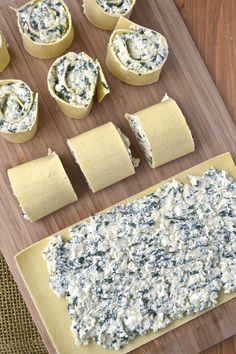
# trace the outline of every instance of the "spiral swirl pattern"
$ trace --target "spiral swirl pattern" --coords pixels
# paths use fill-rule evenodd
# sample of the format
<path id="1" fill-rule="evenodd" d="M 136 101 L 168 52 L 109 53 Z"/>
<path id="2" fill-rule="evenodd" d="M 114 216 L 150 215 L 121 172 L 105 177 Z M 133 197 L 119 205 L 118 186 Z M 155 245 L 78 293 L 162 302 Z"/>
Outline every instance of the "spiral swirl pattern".
<path id="1" fill-rule="evenodd" d="M 134 0 L 96 0 L 96 3 L 100 6 L 102 10 L 108 13 L 115 15 L 123 15 L 129 11 L 132 8 Z"/>
<path id="2" fill-rule="evenodd" d="M 130 71 L 134 71 L 140 75 L 147 74 L 154 71 L 159 69 L 162 66 L 168 55 L 168 46 L 165 38 L 160 34 L 152 30 L 143 27 L 137 26 L 135 30 L 119 31 L 113 38 L 112 43 L 112 47 L 115 54 L 118 59 L 123 66 Z"/>
<path id="3" fill-rule="evenodd" d="M 37 115 L 37 106 L 38 108 L 37 96 L 33 97 L 33 93 L 29 87 L 23 82 L 19 80 L 9 81 L 11 80 L 5 81 L 6 80 L 0 81 L 0 133 L 15 133 L 24 132 L 31 129 L 36 119 Z"/>
<path id="4" fill-rule="evenodd" d="M 73 105 L 87 107 L 92 99 L 95 92 L 98 76 L 98 66 L 93 59 L 86 54 L 82 52 L 78 54 L 71 52 L 57 59 L 53 65 L 50 71 L 48 80 L 52 90 L 57 96 L 57 97 L 66 102 Z"/>
<path id="5" fill-rule="evenodd" d="M 65 36 L 69 28 L 69 18 L 70 14 L 66 6 L 62 0 L 33 0 L 20 8 L 17 12 L 18 16 L 18 23 L 20 28 L 22 32 L 28 36 L 33 42 L 40 43 L 52 43 L 56 42 Z"/>

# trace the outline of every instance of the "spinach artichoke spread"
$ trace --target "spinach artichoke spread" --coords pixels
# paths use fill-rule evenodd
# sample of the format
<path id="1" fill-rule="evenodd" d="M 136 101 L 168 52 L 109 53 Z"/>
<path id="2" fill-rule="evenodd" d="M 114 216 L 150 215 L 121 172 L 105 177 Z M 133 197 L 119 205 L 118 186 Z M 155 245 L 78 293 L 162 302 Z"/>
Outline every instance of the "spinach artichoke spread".
<path id="1" fill-rule="evenodd" d="M 55 95 L 62 100 L 70 104 L 87 107 L 90 103 L 93 97 L 95 92 L 98 79 L 99 71 L 99 67 L 97 63 L 91 58 L 86 54 L 82 52 L 78 54 L 70 52 L 65 55 L 57 59 L 51 68 L 48 77 L 48 82 L 49 86 Z"/>
<path id="2" fill-rule="evenodd" d="M 133 0 L 96 0 L 96 3 L 100 6 L 102 10 L 110 14 L 117 15 L 122 15 L 126 13 L 132 8 L 133 4 Z"/>
<path id="3" fill-rule="evenodd" d="M 222 287 L 225 293 L 236 291 L 236 184 L 226 172 L 211 168 L 200 176 L 189 176 L 190 184 L 182 184 L 176 180 L 166 183 L 154 193 L 124 205 L 119 205 L 110 210 L 99 215 L 91 216 L 88 220 L 70 228 L 71 239 L 65 242 L 60 235 L 51 237 L 44 253 L 50 276 L 50 286 L 58 296 L 66 297 L 68 302 L 67 308 L 72 321 L 71 327 L 76 343 L 86 345 L 91 341 L 108 348 L 118 349 L 137 336 L 166 327 L 176 319 L 199 312 L 217 304 L 218 293 Z"/>
<path id="4" fill-rule="evenodd" d="M 2 80 L 0 83 L 0 133 L 17 133 L 26 131 L 31 129 L 37 117 L 38 102 L 37 93 L 33 98 L 33 93 L 29 87 L 23 82 L 19 80 Z"/>
<path id="5" fill-rule="evenodd" d="M 59 41 L 67 32 L 69 28 L 69 22 L 70 14 L 68 9 L 62 0 L 40 0 L 36 1 L 32 1 L 19 8 L 17 12 L 18 20 L 18 24 L 21 31 L 25 34 L 33 41 L 37 43 L 51 43 Z"/>
<path id="6" fill-rule="evenodd" d="M 168 54 L 168 45 L 166 39 L 162 35 L 155 31 L 139 26 L 134 25 L 131 30 L 118 32 L 113 38 L 111 44 L 114 52 L 116 56 L 123 65 L 129 70 L 137 72 L 139 75 L 146 74 L 152 72 L 161 68 L 167 58 Z"/>

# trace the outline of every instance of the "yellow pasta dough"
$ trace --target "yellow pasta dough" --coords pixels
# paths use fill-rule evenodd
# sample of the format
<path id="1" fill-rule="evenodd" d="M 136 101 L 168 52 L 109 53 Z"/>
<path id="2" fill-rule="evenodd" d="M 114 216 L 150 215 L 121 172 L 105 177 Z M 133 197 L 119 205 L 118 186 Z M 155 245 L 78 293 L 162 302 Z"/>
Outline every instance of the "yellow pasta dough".
<path id="1" fill-rule="evenodd" d="M 129 147 L 129 140 L 115 127 L 113 123 L 109 122 L 96 128 L 86 132 L 76 137 L 67 140 L 68 145 L 76 161 L 79 165 L 89 185 L 93 192 L 96 192 L 134 174 L 135 172 L 135 168 L 138 164 L 138 161 L 132 157 Z"/>
<path id="2" fill-rule="evenodd" d="M 163 66 L 168 57 L 168 45 L 164 36 L 157 32 L 136 24 L 121 16 L 116 27 L 111 36 L 108 44 L 107 51 L 106 64 L 111 73 L 120 80 L 128 84 L 138 86 L 142 86 L 154 83 L 158 81 Z"/>
<path id="3" fill-rule="evenodd" d="M 0 135 L 10 142 L 17 143 L 23 143 L 33 138 L 37 130 L 38 114 L 38 94 L 34 94 L 27 84 L 20 80 L 0 80 Z"/>
<path id="4" fill-rule="evenodd" d="M 118 21 L 120 16 L 122 16 L 126 18 L 130 17 L 134 6 L 137 0 L 84 0 L 83 7 L 84 5 L 84 12 L 89 22 L 95 26 L 102 29 L 106 30 L 110 30 L 114 29 Z"/>
<path id="5" fill-rule="evenodd" d="M 57 59 L 52 65 L 48 74 L 48 88 L 50 93 L 57 103 L 61 111 L 66 115 L 72 118 L 78 119 L 85 118 L 90 112 L 92 108 L 94 95 L 96 94 L 98 102 L 101 102 L 110 91 L 100 64 L 97 59 L 94 60 L 85 53 L 84 52 L 78 53 L 70 52 L 65 55 Z"/>
<path id="6" fill-rule="evenodd" d="M 162 101 L 162 102 L 131 115 L 127 114 L 125 115 L 141 147 L 145 154 L 147 160 L 151 167 L 155 168 L 175 159 L 179 158 L 194 151 L 194 143 L 191 132 L 181 111 L 176 102 L 167 96 Z"/>
<path id="7" fill-rule="evenodd" d="M 48 156 L 36 159 L 15 167 L 8 169 L 7 171 L 13 192 L 17 199 L 22 210 L 24 217 L 32 223 L 53 212 L 77 200 L 77 198 L 69 179 L 57 154 L 49 150 Z"/>
<path id="8" fill-rule="evenodd" d="M 171 324 L 157 332 L 151 332 L 141 336 L 137 337 L 126 346 L 119 350 L 109 350 L 97 345 L 91 341 L 88 346 L 83 347 L 75 345 L 73 336 L 70 329 L 71 321 L 66 308 L 67 302 L 65 298 L 55 296 L 49 286 L 49 276 L 47 267 L 43 259 L 42 254 L 48 244 L 49 238 L 45 238 L 22 251 L 16 255 L 16 261 L 21 274 L 26 285 L 30 293 L 34 303 L 58 354 L 78 354 L 78 350 L 80 354 L 124 354 L 132 351 L 150 341 L 156 339 L 161 336 L 202 315 L 202 312 L 176 320 Z M 203 162 L 164 181 L 134 195 L 127 199 L 120 202 L 119 204 L 127 204 L 157 191 L 164 183 L 173 179 L 173 178 L 182 183 L 189 183 L 187 175 L 201 175 L 208 169 L 212 167 L 221 170 L 227 171 L 232 178 L 236 181 L 236 168 L 230 153 L 226 153 Z M 217 302 L 217 306 L 227 302 L 236 297 L 236 292 L 230 293 L 225 293 L 221 292 Z M 62 235 L 64 240 L 69 240 L 71 236 L 69 227 L 59 232 Z M 112 206 L 104 211 L 109 211 L 115 207 Z M 78 223 L 82 224 L 86 221 L 83 220 Z M 204 312 L 212 310 L 210 308 Z"/>
<path id="9" fill-rule="evenodd" d="M 18 27 L 22 38 L 23 44 L 28 53 L 35 57 L 43 59 L 47 59 L 58 56 L 65 52 L 70 46 L 74 37 L 74 32 L 72 24 L 71 15 L 69 9 L 63 0 L 32 0 L 16 10 L 17 18 Z"/>
<path id="10" fill-rule="evenodd" d="M 0 31 L 0 72 L 3 72 L 8 65 L 10 61 L 10 56 L 8 50 L 8 45 L 2 33 Z"/>

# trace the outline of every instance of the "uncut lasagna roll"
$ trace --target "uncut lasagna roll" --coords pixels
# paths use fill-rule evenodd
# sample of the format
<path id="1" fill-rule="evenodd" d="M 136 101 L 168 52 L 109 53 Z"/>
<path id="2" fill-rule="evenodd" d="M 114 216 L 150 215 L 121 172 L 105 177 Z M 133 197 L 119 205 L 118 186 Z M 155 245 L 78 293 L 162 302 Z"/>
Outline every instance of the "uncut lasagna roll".
<path id="1" fill-rule="evenodd" d="M 18 25 L 22 38 L 24 47 L 32 56 L 43 59 L 51 58 L 60 55 L 66 51 L 72 43 L 74 36 L 74 32 L 70 12 L 67 6 L 63 0 L 32 0 L 16 10 L 18 21 Z"/>
<path id="2" fill-rule="evenodd" d="M 57 59 L 52 65 L 48 74 L 48 88 L 50 93 L 57 103 L 61 111 L 66 115 L 72 118 L 80 119 L 88 116 L 91 110 L 93 102 L 93 97 L 96 93 L 98 101 L 100 103 L 103 99 L 110 91 L 105 78 L 101 67 L 97 59 L 94 60 L 83 52 L 77 54 L 73 52 L 70 52 L 65 55 Z"/>
<path id="3" fill-rule="evenodd" d="M 0 80 L 0 135 L 4 137 L 7 140 L 14 143 L 22 143 L 27 141 L 33 138 L 35 134 L 37 129 L 38 113 L 38 93 L 34 94 L 27 84 L 20 80 Z"/>
<path id="4" fill-rule="evenodd" d="M 120 80 L 128 84 L 138 86 L 142 86 L 158 82 L 161 70 L 168 56 L 168 45 L 164 36 L 157 32 L 147 28 L 138 25 L 130 21 L 123 17 L 120 17 L 116 27 L 111 36 L 108 44 L 107 51 L 106 64 L 111 73 Z"/>
<path id="5" fill-rule="evenodd" d="M 90 23 L 99 28 L 107 30 L 111 30 L 115 28 L 120 16 L 124 17 L 129 18 L 132 12 L 134 6 L 137 0 L 84 0 L 83 7 L 84 5 L 84 12 L 86 16 Z"/>
<path id="6" fill-rule="evenodd" d="M 94 192 L 99 191 L 134 174 L 135 174 L 135 167 L 139 165 L 139 160 L 132 157 L 129 140 L 113 123 L 109 122 L 66 141 L 70 150 L 86 179 L 90 188 Z"/>
<path id="7" fill-rule="evenodd" d="M 10 61 L 10 56 L 8 50 L 8 45 L 3 35 L 0 30 L 0 72 L 3 72 L 8 65 Z"/>
<path id="8" fill-rule="evenodd" d="M 144 152 L 146 158 L 150 166 L 154 168 L 193 152 L 195 148 L 191 132 L 181 111 L 176 102 L 167 96 L 165 96 L 162 102 L 133 114 L 127 114 L 125 115 L 134 134 L 141 148 Z"/>
<path id="9" fill-rule="evenodd" d="M 18 201 L 22 211 L 23 216 L 32 223 L 77 200 L 77 198 L 69 179 L 57 154 L 49 150 L 48 156 L 36 159 L 15 167 L 8 169 L 7 171 L 13 192 Z"/>

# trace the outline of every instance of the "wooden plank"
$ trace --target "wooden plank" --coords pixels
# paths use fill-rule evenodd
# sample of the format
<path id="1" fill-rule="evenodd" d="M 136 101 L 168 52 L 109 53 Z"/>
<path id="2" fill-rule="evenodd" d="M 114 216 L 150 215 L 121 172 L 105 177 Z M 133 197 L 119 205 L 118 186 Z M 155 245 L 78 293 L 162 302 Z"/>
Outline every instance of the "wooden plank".
<path id="1" fill-rule="evenodd" d="M 137 88 L 126 85 L 113 78 L 104 65 L 105 54 L 109 33 L 96 29 L 87 22 L 82 13 L 81 4 L 72 0 L 66 0 L 71 9 L 75 30 L 75 39 L 70 49 L 76 51 L 84 50 L 92 56 L 97 56 L 101 61 L 112 91 L 111 95 L 100 105 L 95 104 L 92 112 L 89 117 L 81 121 L 75 121 L 65 117 L 60 113 L 47 91 L 46 82 L 47 71 L 53 60 L 44 61 L 33 58 L 24 51 L 16 24 L 15 14 L 2 4 L 0 9 L 1 27 L 9 42 L 12 60 L 10 65 L 0 78 L 17 78 L 25 80 L 35 91 L 39 92 L 40 106 L 40 121 L 38 133 L 32 141 L 21 145 L 14 145 L 1 140 L 0 182 L 1 186 L 0 193 L 1 204 L 0 209 L 0 227 L 1 231 L 0 246 L 50 353 L 54 353 L 54 350 L 24 285 L 18 274 L 13 258 L 14 254 L 38 240 L 86 217 L 90 214 L 103 209 L 166 178 L 213 156 L 229 150 L 236 157 L 235 145 L 236 129 L 192 40 L 178 13 L 172 0 L 138 0 L 132 19 L 136 22 L 160 31 L 166 36 L 171 48 L 168 62 L 164 69 L 159 83 L 148 87 Z M 128 179 L 94 195 L 90 192 L 80 172 L 74 163 L 65 143 L 66 139 L 92 128 L 111 119 L 116 124 L 131 138 L 134 153 L 142 157 L 142 163 L 135 176 Z M 79 197 L 79 201 L 32 225 L 22 220 L 17 203 L 11 192 L 5 169 L 45 154 L 48 146 L 55 149 L 61 157 L 67 172 Z M 165 92 L 177 100 L 184 112 L 194 135 L 197 148 L 195 153 L 161 167 L 154 171 L 149 168 L 123 117 L 126 111 L 131 113 L 139 110 L 160 100 Z M 156 351 L 161 348 L 161 353 L 174 353 L 194 353 L 213 345 L 217 342 L 236 333 L 235 312 L 235 301 L 231 301 L 221 307 L 145 346 L 142 352 Z M 26 1 L 20 0 L 15 2 L 18 6 Z M 4 0 L 5 4 L 13 1 Z"/>

